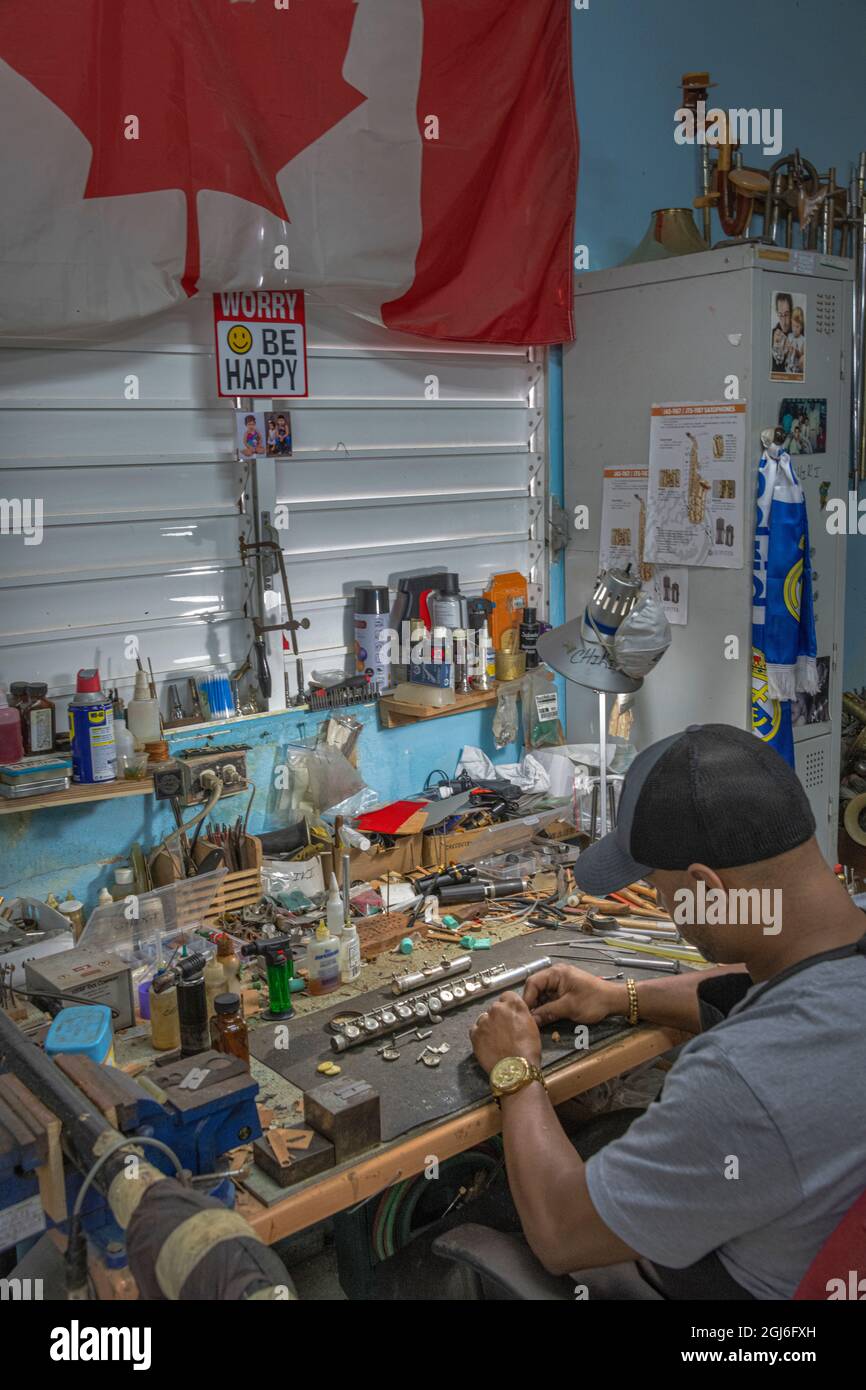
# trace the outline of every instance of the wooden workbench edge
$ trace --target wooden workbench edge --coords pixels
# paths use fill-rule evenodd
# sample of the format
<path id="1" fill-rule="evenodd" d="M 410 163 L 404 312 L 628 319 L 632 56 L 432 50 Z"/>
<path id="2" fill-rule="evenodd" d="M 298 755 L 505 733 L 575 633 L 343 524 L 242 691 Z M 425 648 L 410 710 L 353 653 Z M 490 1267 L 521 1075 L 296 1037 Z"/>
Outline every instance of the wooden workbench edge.
<path id="1" fill-rule="evenodd" d="M 422 1171 L 433 1154 L 440 1161 L 469 1149 L 501 1131 L 501 1111 L 493 1100 L 406 1138 L 336 1171 L 311 1180 L 268 1208 L 247 1191 L 238 1193 L 238 1208 L 262 1240 L 268 1245 L 309 1227 Z M 555 1106 L 687 1041 L 690 1035 L 668 1028 L 640 1027 L 632 1033 L 546 1075 L 551 1099 Z"/>

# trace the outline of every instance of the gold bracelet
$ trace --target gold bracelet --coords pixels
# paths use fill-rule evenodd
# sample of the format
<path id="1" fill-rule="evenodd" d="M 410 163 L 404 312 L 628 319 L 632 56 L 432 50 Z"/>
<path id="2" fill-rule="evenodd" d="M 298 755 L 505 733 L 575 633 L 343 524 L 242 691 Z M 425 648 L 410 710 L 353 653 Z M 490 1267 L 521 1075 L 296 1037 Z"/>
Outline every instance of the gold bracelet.
<path id="1" fill-rule="evenodd" d="M 637 986 L 635 980 L 630 977 L 626 979 L 626 986 L 629 1003 L 628 1021 L 630 1026 L 635 1027 L 639 1020 L 638 1001 Z"/>

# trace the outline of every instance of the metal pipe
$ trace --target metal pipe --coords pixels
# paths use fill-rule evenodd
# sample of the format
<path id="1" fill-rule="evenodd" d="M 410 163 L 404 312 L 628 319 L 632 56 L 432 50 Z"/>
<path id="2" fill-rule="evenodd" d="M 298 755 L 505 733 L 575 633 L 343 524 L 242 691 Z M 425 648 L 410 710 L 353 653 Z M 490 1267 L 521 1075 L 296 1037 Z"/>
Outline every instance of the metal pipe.
<path id="1" fill-rule="evenodd" d="M 333 1051 L 340 1053 L 371 1039 L 381 1037 L 413 1023 L 421 1023 L 440 1018 L 441 1014 L 494 993 L 513 988 L 525 982 L 530 976 L 552 965 L 549 957 L 543 957 L 526 965 L 507 967 L 503 964 L 485 969 L 477 973 L 401 1001 L 385 1005 L 345 1024 L 330 1038 Z"/>

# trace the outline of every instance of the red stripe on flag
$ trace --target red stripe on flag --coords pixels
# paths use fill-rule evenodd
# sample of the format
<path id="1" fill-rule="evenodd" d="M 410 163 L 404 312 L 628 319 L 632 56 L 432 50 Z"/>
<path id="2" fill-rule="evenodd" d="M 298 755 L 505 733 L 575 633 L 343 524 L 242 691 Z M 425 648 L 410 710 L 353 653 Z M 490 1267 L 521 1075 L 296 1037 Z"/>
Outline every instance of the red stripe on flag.
<path id="1" fill-rule="evenodd" d="M 539 345 L 572 340 L 573 242 L 579 147 L 570 62 L 569 0 L 523 0 L 511 4 L 490 0 L 423 0 L 424 28 L 422 68 L 417 111 L 423 146 L 421 184 L 422 233 L 413 285 L 403 296 L 382 306 L 383 322 L 392 329 L 440 339 Z M 429 117 L 438 118 L 438 139 L 424 138 Z"/>

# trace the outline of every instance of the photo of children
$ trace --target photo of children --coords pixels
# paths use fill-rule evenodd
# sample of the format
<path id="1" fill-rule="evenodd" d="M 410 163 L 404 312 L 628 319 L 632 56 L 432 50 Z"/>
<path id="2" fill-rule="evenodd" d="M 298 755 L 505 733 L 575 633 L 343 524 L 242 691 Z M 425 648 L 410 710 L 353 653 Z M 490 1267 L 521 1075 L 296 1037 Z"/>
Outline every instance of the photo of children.
<path id="1" fill-rule="evenodd" d="M 291 416 L 289 412 L 268 412 L 265 417 L 266 424 L 267 456 L 291 456 L 292 450 Z"/>
<path id="2" fill-rule="evenodd" d="M 806 295 L 785 291 L 771 292 L 771 341 L 770 380 L 805 381 L 806 347 Z"/>
<path id="3" fill-rule="evenodd" d="M 247 458 L 264 455 L 265 451 L 264 437 L 265 433 L 264 416 L 263 412 L 258 414 L 241 411 L 235 411 L 237 445 L 241 458 Z"/>
<path id="4" fill-rule="evenodd" d="M 827 421 L 827 398 L 784 398 L 780 404 L 778 424 L 785 432 L 784 448 L 793 456 L 799 454 L 822 454 L 826 452 Z"/>

